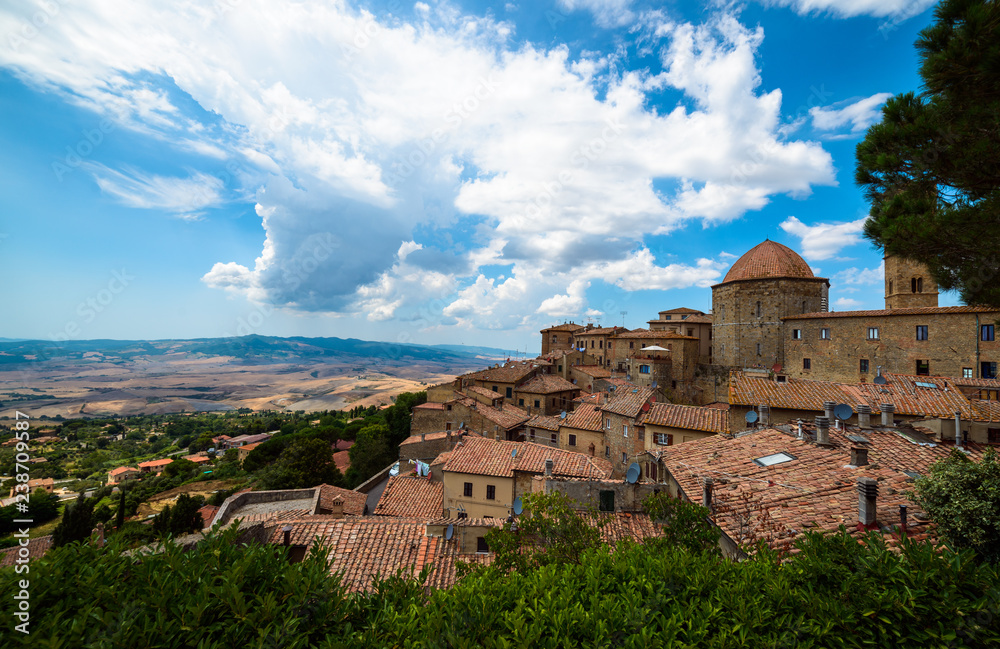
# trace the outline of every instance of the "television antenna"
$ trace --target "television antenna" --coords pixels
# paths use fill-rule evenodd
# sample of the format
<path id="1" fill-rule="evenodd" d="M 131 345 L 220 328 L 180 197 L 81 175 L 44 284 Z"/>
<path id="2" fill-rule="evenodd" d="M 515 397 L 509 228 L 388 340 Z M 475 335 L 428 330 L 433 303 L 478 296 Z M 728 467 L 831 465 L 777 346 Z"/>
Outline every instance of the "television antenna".
<path id="1" fill-rule="evenodd" d="M 620 315 L 622 316 L 622 326 L 624 329 L 625 321 L 625 316 L 626 316 L 628 312 L 623 310 L 624 311 L 620 311 Z"/>

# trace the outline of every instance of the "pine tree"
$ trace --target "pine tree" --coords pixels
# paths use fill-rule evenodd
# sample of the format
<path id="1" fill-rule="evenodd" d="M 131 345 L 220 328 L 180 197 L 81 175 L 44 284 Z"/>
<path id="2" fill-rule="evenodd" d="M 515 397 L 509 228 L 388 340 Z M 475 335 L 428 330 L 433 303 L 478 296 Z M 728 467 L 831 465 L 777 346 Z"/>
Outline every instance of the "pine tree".
<path id="1" fill-rule="evenodd" d="M 53 532 L 52 546 L 59 547 L 78 541 L 86 540 L 91 534 L 93 526 L 93 511 L 94 503 L 81 492 L 75 503 L 65 507 L 63 518 Z"/>

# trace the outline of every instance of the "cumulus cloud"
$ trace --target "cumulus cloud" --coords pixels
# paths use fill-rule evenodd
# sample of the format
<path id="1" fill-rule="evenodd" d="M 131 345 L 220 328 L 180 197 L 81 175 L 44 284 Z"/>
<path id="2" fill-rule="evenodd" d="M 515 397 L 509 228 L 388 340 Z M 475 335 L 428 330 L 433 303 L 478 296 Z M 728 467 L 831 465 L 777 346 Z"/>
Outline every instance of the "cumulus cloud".
<path id="1" fill-rule="evenodd" d="M 884 283 L 884 261 L 876 267 L 872 268 L 864 268 L 850 267 L 835 274 L 831 281 L 836 286 L 841 286 L 855 287 L 877 285 Z"/>
<path id="2" fill-rule="evenodd" d="M 938 0 L 763 0 L 767 5 L 789 7 L 799 14 L 828 14 L 843 18 L 865 15 L 876 17 L 891 17 L 899 20 L 903 20 L 921 13 L 933 5 Z"/>
<path id="3" fill-rule="evenodd" d="M 834 303 L 834 308 L 841 310 L 850 310 L 855 309 L 863 304 L 863 303 L 852 298 L 840 297 Z"/>
<path id="4" fill-rule="evenodd" d="M 865 218 L 850 222 L 818 223 L 814 225 L 807 225 L 794 216 L 790 216 L 779 226 L 786 232 L 801 239 L 801 248 L 803 257 L 810 260 L 823 260 L 833 258 L 845 247 L 860 243 L 860 235 L 863 229 Z"/>
<path id="5" fill-rule="evenodd" d="M 630 8 L 633 0 L 558 0 L 558 6 L 565 11 L 585 10 L 592 13 L 597 24 L 604 27 L 613 27 L 626 25 L 635 19 L 635 15 Z"/>
<path id="6" fill-rule="evenodd" d="M 839 108 L 823 107 L 812 107 L 809 112 L 815 128 L 827 131 L 838 130 L 848 126 L 851 134 L 856 134 L 865 130 L 870 126 L 881 119 L 881 107 L 892 95 L 888 93 L 878 93 L 869 97 L 848 104 Z"/>
<path id="7" fill-rule="evenodd" d="M 648 234 L 668 234 L 691 223 L 717 225 L 761 208 L 777 195 L 807 196 L 814 186 L 835 184 L 832 158 L 818 142 L 792 139 L 782 132 L 781 90 L 763 88 L 756 57 L 765 34 L 723 13 L 696 25 L 651 18 L 641 26 L 663 66 L 659 75 L 643 69 L 611 72 L 600 54 L 571 58 L 568 47 L 510 43 L 511 25 L 429 3 L 416 24 L 378 17 L 345 1 L 288 5 L 246 0 L 241 5 L 96 1 L 60 5 L 60 15 L 20 48 L 0 48 L 0 64 L 24 80 L 186 151 L 200 151 L 216 168 L 222 158 L 238 164 L 240 190 L 254 199 L 265 236 L 257 259 L 220 259 L 202 277 L 206 285 L 295 310 L 366 314 L 369 318 L 501 327 L 521 327 L 528 318 L 591 310 L 586 293 L 600 282 L 627 291 L 710 285 L 725 267 L 721 259 L 660 266 L 645 245 Z M 93 176 L 109 196 L 134 207 L 194 216 L 222 200 L 222 182 L 199 171 L 177 179 L 140 170 L 93 167 Z M 630 3 L 564 0 L 563 8 L 593 11 L 598 21 L 615 24 L 631 11 Z M 7 32 L 30 20 L 31 4 L 0 6 L 0 26 Z M 649 108 L 651 94 L 676 96 L 677 107 L 666 113 Z M 658 191 L 660 179 L 676 190 Z"/>

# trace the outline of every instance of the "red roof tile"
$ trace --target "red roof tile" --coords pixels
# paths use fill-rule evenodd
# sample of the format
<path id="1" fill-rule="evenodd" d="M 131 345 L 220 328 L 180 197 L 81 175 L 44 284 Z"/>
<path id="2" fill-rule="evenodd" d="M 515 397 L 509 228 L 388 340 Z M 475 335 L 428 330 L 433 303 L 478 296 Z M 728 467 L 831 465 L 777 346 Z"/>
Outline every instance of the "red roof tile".
<path id="1" fill-rule="evenodd" d="M 380 516 L 413 517 L 421 518 L 426 517 L 441 517 L 443 513 L 443 482 L 433 482 L 424 477 L 398 475 L 390 478 L 378 502 L 374 514 Z"/>
<path id="2" fill-rule="evenodd" d="M 320 484 L 316 488 L 320 489 L 319 505 L 321 509 L 331 510 L 333 501 L 338 498 L 342 500 L 344 504 L 344 514 L 359 516 L 364 515 L 367 499 L 367 495 L 363 493 L 325 484 Z"/>
<path id="3" fill-rule="evenodd" d="M 665 426 L 714 433 L 721 433 L 728 432 L 728 412 L 720 409 L 663 403 L 654 403 L 648 412 L 642 413 L 636 423 L 642 425 L 647 424 Z"/>
<path id="4" fill-rule="evenodd" d="M 561 392 L 576 391 L 580 390 L 577 386 L 557 375 L 540 375 L 534 377 L 517 388 L 518 392 L 534 394 L 549 394 Z"/>
<path id="5" fill-rule="evenodd" d="M 539 332 L 542 333 L 556 331 L 565 331 L 574 332 L 581 329 L 585 329 L 584 325 L 580 325 L 573 323 L 565 323 L 558 325 L 554 326 L 543 329 Z"/>
<path id="6" fill-rule="evenodd" d="M 580 365 L 572 367 L 574 370 L 595 378 L 607 378 L 611 376 L 611 370 L 599 365 Z"/>
<path id="7" fill-rule="evenodd" d="M 512 477 L 515 471 L 544 474 L 546 458 L 554 461 L 553 474 L 561 476 L 596 478 L 606 478 L 611 476 L 611 464 L 602 458 L 591 457 L 586 454 L 566 451 L 541 444 L 500 441 L 484 438 L 468 437 L 454 449 L 444 467 L 444 471 L 470 474 Z"/>
<path id="8" fill-rule="evenodd" d="M 814 274 L 807 263 L 794 251 L 786 246 L 770 240 L 766 240 L 753 248 L 746 253 L 735 262 L 725 277 L 723 283 L 741 280 L 767 278 L 815 278 Z"/>
<path id="9" fill-rule="evenodd" d="M 498 392 L 480 386 L 473 385 L 465 387 L 465 391 L 468 393 L 473 393 L 491 399 L 498 399 L 503 398 L 504 395 Z"/>
<path id="10" fill-rule="evenodd" d="M 602 431 L 603 415 L 599 405 L 594 405 L 590 402 L 578 406 L 573 412 L 568 414 L 562 425 L 566 427 L 597 432 Z M 603 393 L 598 393 L 593 401 L 600 404 L 600 398 Z"/>
<path id="11" fill-rule="evenodd" d="M 1000 317 L 1000 311 L 994 307 L 955 306 L 949 307 L 915 307 L 879 310 L 846 311 L 834 312 L 822 312 L 806 313 L 783 317 L 782 320 L 792 320 L 826 318 L 863 317 L 867 318 L 878 317 L 943 314 L 954 313 L 993 313 Z"/>
<path id="12" fill-rule="evenodd" d="M 526 427 L 530 427 L 539 428 L 552 431 L 558 431 L 559 427 L 564 424 L 564 418 L 548 416 L 539 415 L 535 415 L 526 423 Z"/>
<path id="13" fill-rule="evenodd" d="M 616 414 L 631 418 L 638 416 L 645 404 L 655 397 L 655 391 L 648 388 L 623 386 L 614 391 L 612 397 L 607 404 L 601 406 L 602 411 Z"/>
<path id="14" fill-rule="evenodd" d="M 52 535 L 29 539 L 27 548 L 29 561 L 38 559 L 42 556 L 51 548 L 52 542 Z M 16 546 L 8 549 L 0 550 L 0 567 L 5 566 L 15 566 L 19 556 L 20 546 Z"/>

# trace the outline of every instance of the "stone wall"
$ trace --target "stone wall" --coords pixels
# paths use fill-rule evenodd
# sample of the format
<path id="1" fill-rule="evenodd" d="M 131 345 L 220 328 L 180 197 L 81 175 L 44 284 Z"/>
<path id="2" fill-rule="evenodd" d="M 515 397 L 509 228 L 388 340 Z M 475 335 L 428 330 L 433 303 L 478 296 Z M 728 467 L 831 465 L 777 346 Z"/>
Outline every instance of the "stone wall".
<path id="1" fill-rule="evenodd" d="M 892 309 L 915 307 L 938 307 L 938 289 L 926 266 L 919 262 L 895 256 L 886 256 L 885 261 L 885 309 Z"/>

